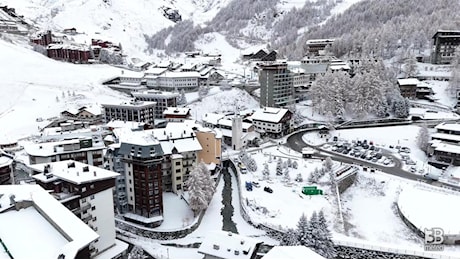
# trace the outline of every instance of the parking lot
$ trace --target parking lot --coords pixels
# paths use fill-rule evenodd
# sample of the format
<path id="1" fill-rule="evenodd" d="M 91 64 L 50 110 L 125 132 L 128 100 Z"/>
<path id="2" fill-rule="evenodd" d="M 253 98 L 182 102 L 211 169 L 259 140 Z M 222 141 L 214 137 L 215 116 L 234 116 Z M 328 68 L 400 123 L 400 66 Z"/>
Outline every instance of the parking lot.
<path id="1" fill-rule="evenodd" d="M 339 139 L 333 136 L 332 143 L 326 144 L 321 147 L 330 151 L 358 159 L 368 161 L 389 167 L 394 166 L 394 162 L 392 158 L 388 156 L 388 152 L 383 150 L 375 144 L 370 140 L 352 140 L 351 142 L 347 140 Z"/>

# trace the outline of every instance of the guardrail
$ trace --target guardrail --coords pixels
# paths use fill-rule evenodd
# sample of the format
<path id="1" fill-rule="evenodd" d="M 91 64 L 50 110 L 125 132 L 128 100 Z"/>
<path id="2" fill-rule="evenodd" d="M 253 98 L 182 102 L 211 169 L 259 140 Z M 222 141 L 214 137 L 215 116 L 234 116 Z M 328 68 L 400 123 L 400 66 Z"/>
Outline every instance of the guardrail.
<path id="1" fill-rule="evenodd" d="M 445 253 L 432 252 L 410 249 L 403 249 L 385 246 L 369 243 L 359 243 L 348 241 L 338 239 L 334 238 L 333 241 L 336 245 L 351 247 L 370 250 L 397 254 L 406 255 L 418 256 L 426 258 L 442 258 L 455 259 L 459 257 L 459 255 L 455 255 L 444 252 Z"/>

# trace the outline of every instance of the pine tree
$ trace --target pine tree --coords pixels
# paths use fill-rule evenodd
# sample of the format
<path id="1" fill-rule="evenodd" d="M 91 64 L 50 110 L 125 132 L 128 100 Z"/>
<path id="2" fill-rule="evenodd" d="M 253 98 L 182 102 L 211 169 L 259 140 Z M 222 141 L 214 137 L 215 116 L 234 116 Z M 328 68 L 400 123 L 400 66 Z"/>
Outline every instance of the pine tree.
<path id="1" fill-rule="evenodd" d="M 292 167 L 292 159 L 290 158 L 288 158 L 287 162 L 287 166 L 290 167 Z"/>
<path id="2" fill-rule="evenodd" d="M 280 245 L 283 246 L 297 246 L 300 244 L 298 240 L 298 236 L 296 230 L 289 228 L 283 235 L 281 239 Z"/>
<path id="3" fill-rule="evenodd" d="M 203 189 L 204 184 L 202 176 L 201 171 L 197 166 L 191 172 L 187 181 L 186 182 L 186 187 L 188 188 L 189 196 L 189 205 L 193 211 L 195 215 L 202 210 L 207 208 L 208 203 L 207 198 L 208 195 L 206 193 Z"/>
<path id="4" fill-rule="evenodd" d="M 302 214 L 297 224 L 296 234 L 297 236 L 297 240 L 299 244 L 304 246 L 308 244 L 309 244 L 309 240 L 310 240 L 308 232 L 308 224 L 309 224 L 306 216 L 304 215 L 306 214 Z"/>
<path id="5" fill-rule="evenodd" d="M 313 183 L 317 183 L 319 179 L 319 174 L 320 176 L 319 170 L 320 169 L 316 168 L 310 173 L 308 180 L 308 182 Z"/>
<path id="6" fill-rule="evenodd" d="M 298 173 L 295 179 L 295 181 L 299 182 L 303 182 L 303 178 L 301 173 Z"/>
<path id="7" fill-rule="evenodd" d="M 417 62 L 415 58 L 415 57 L 412 56 L 408 58 L 405 61 L 404 68 L 405 66 L 405 77 L 408 78 L 413 78 L 417 76 L 418 71 L 417 66 Z"/>
<path id="8" fill-rule="evenodd" d="M 417 144 L 420 149 L 425 152 L 427 152 L 429 145 L 430 136 L 428 130 L 427 126 L 425 124 L 420 127 L 419 132 L 417 136 Z"/>
<path id="9" fill-rule="evenodd" d="M 298 165 L 297 161 L 293 161 L 292 167 L 295 169 L 299 168 L 298 167 Z"/>
<path id="10" fill-rule="evenodd" d="M 335 248 L 334 244 L 332 240 L 332 235 L 330 231 L 323 211 L 321 210 L 318 214 L 318 227 L 316 230 L 317 238 L 317 242 L 314 247 L 316 252 L 324 257 L 329 259 L 338 257 L 337 256 L 337 252 Z"/>
<path id="11" fill-rule="evenodd" d="M 283 179 L 286 183 L 290 182 L 291 180 L 288 168 L 285 168 L 284 170 L 284 174 Z"/>
<path id="12" fill-rule="evenodd" d="M 324 162 L 323 165 L 324 169 L 327 171 L 331 171 L 333 166 L 333 162 L 331 158 L 332 157 L 327 157 Z"/>
<path id="13" fill-rule="evenodd" d="M 282 160 L 280 157 L 277 162 L 276 169 L 276 175 L 281 176 L 283 174 L 282 169 Z"/>
<path id="14" fill-rule="evenodd" d="M 264 168 L 262 172 L 263 176 L 264 179 L 267 180 L 270 178 L 270 174 L 269 170 L 268 165 L 267 163 L 264 163 Z"/>
<path id="15" fill-rule="evenodd" d="M 208 203 L 209 204 L 215 192 L 215 182 L 213 178 L 211 177 L 211 173 L 207 167 L 203 160 L 196 166 L 200 169 L 199 170 L 201 175 L 203 186 L 202 188 L 206 196 L 206 199 Z"/>
<path id="16" fill-rule="evenodd" d="M 144 254 L 144 250 L 140 247 L 138 246 L 134 246 L 131 250 L 130 254 L 129 252 L 128 255 L 128 259 L 145 259 L 148 257 Z"/>

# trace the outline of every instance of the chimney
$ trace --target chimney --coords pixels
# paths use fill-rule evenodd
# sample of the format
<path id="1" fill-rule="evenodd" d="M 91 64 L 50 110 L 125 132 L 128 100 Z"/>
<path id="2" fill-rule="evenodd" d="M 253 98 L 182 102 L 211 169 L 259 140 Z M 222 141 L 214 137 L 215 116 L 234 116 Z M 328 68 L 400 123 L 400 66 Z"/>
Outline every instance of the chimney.
<path id="1" fill-rule="evenodd" d="M 98 176 L 97 175 L 97 172 L 95 170 L 94 172 L 94 177 Z"/>

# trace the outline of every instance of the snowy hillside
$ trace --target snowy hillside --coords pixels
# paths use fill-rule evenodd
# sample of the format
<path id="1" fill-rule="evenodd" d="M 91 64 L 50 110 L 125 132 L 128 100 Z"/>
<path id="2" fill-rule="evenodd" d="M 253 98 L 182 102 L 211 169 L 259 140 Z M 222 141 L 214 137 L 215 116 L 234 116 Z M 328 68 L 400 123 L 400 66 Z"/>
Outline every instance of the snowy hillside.
<path id="1" fill-rule="evenodd" d="M 112 102 L 120 102 L 129 98 L 100 84 L 102 80 L 109 78 L 120 73 L 120 69 L 104 65 L 77 65 L 53 60 L 20 45 L 16 45 L 0 40 L 0 60 L 6 61 L 0 70 L 0 77 L 3 81 L 0 85 L 0 134 L 0 140 L 21 138 L 37 132 L 37 127 L 47 124 L 46 120 L 42 122 L 36 122 L 37 118 L 47 118 L 57 116 L 62 110 L 95 103 Z"/>
<path id="2" fill-rule="evenodd" d="M 151 35 L 163 28 L 174 25 L 172 21 L 164 17 L 162 7 L 167 7 L 178 10 L 183 19 L 191 19 L 199 23 L 205 22 L 211 19 L 221 7 L 231 0 L 137 0 L 133 1 L 113 0 L 104 1 L 100 0 L 83 1 L 79 0 L 0 0 L 0 4 L 15 8 L 17 13 L 24 15 L 26 19 L 34 22 L 37 27 L 44 29 L 51 29 L 55 31 L 60 31 L 66 28 L 76 28 L 78 32 L 84 34 L 73 37 L 78 41 L 88 42 L 93 38 L 103 38 L 117 43 L 121 43 L 126 53 L 131 56 L 144 57 L 143 51 L 146 47 L 143 34 Z"/>

